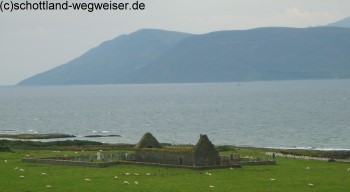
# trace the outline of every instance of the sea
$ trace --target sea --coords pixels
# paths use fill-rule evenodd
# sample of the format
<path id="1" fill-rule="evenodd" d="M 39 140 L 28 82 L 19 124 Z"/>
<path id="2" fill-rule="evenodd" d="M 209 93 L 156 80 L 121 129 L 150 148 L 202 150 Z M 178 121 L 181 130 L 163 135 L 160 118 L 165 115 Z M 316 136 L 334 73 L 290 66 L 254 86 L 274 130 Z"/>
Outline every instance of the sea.
<path id="1" fill-rule="evenodd" d="M 108 143 L 137 143 L 145 132 L 151 132 L 161 143 L 180 144 L 196 144 L 201 134 L 206 134 L 215 145 L 229 145 L 259 147 L 315 149 L 330 150 L 350 150 L 350 80 L 343 80 L 336 79 L 332 80 L 267 81 L 263 82 L 204 83 L 190 84 L 134 84 L 112 85 L 82 85 L 60 86 L 0 86 L 0 134 L 41 133 L 64 133 L 78 136 L 71 139 L 90 140 Z M 120 135 L 121 137 L 86 138 L 87 135 Z"/>

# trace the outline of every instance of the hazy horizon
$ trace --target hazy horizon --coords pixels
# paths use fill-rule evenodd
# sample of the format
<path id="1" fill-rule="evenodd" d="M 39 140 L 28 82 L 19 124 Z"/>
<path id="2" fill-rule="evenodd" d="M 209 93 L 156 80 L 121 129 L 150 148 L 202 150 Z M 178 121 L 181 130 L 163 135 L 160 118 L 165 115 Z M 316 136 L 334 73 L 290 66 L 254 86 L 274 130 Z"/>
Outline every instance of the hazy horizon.
<path id="1" fill-rule="evenodd" d="M 255 0 L 242 0 L 232 1 L 228 0 L 208 1 L 169 1 L 153 0 L 149 2 L 145 0 L 140 2 L 144 2 L 146 6 L 145 10 L 139 11 L 96 11 L 91 13 L 86 11 L 32 11 L 0 12 L 1 31 L 0 40 L 0 50 L 1 54 L 0 67 L 0 85 L 13 85 L 24 79 L 33 75 L 63 64 L 79 56 L 90 49 L 97 46 L 104 41 L 112 39 L 122 34 L 127 34 L 143 28 L 152 28 L 200 34 L 221 30 L 235 30 L 274 26 L 289 27 L 298 27 L 321 26 L 337 21 L 349 16 L 350 10 L 350 1 L 340 0 L 325 0 L 321 1 L 311 0 L 307 1 L 297 0 L 284 0 L 280 1 L 274 0 L 259 1 Z M 24 2 L 21 0 L 15 0 L 15 2 Z M 94 0 L 88 2 L 103 2 Z M 69 2 L 83 2 L 75 0 Z M 131 3 L 136 1 L 123 1 Z"/>

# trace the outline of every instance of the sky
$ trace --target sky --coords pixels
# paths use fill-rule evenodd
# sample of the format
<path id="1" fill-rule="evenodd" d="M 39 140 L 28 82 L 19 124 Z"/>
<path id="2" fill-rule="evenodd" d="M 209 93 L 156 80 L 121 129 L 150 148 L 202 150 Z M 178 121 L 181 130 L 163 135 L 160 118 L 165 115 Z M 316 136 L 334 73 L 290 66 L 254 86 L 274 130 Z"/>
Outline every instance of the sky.
<path id="1" fill-rule="evenodd" d="M 350 16 L 350 0 L 345 0 L 138 0 L 138 2 L 145 4 L 145 10 L 107 10 L 90 12 L 81 10 L 56 11 L 48 10 L 0 12 L 0 85 L 14 85 L 24 79 L 66 63 L 105 41 L 112 39 L 123 34 L 128 34 L 143 28 L 152 28 L 201 34 L 221 30 L 244 30 L 253 28 L 278 26 L 287 27 L 312 27 L 325 25 Z M 136 0 L 68 0 L 69 3 L 86 2 L 126 3 L 133 4 Z M 65 2 L 66 0 L 49 0 L 49 2 Z M 23 0 L 11 0 L 16 3 L 26 2 Z M 0 0 L 3 3 L 10 3 L 10 0 Z M 41 0 L 28 0 L 33 3 Z"/>

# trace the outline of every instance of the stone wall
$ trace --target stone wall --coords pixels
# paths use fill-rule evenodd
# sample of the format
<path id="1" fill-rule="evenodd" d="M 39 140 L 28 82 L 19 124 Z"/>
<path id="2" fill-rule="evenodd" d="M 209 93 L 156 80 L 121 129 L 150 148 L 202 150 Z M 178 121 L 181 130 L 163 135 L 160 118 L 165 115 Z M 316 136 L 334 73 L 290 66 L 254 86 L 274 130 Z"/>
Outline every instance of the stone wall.
<path id="1" fill-rule="evenodd" d="M 215 169 L 236 168 L 241 168 L 241 165 L 239 164 L 222 165 L 208 166 L 197 166 L 181 165 L 165 164 L 155 163 L 145 162 L 127 161 L 121 161 L 118 163 L 128 165 L 140 165 L 158 167 L 162 167 L 179 168 L 184 168 L 198 170 Z"/>
<path id="2" fill-rule="evenodd" d="M 202 135 L 201 134 L 200 139 L 197 144 L 194 148 L 192 154 L 193 152 L 193 158 L 195 167 L 196 166 L 209 166 L 220 165 L 220 160 L 219 153 L 214 146 L 210 141 L 206 135 Z"/>
<path id="3" fill-rule="evenodd" d="M 145 162 L 162 164 L 183 165 L 189 166 L 193 166 L 193 161 L 192 152 L 190 151 L 178 151 L 166 150 L 158 149 L 160 150 L 154 149 L 142 148 L 144 149 L 135 149 L 135 158 L 137 162 Z"/>
<path id="4" fill-rule="evenodd" d="M 69 156 L 65 156 L 38 158 L 25 158 L 21 160 L 24 162 L 38 163 L 51 164 L 65 165 L 72 166 L 76 166 L 97 167 L 106 167 L 113 166 L 119 164 L 116 162 L 121 161 L 131 161 L 135 160 L 135 154 L 133 153 L 127 153 L 123 152 L 117 153 L 112 153 L 108 154 L 97 152 L 97 155 L 91 155 Z"/>
<path id="5" fill-rule="evenodd" d="M 135 160 L 139 162 L 145 162 L 163 164 L 179 165 L 190 166 L 213 166 L 220 165 L 220 160 L 219 153 L 211 142 L 206 135 L 200 135 L 200 139 L 193 149 L 183 150 L 172 150 L 164 148 L 155 148 L 152 144 L 158 142 L 150 133 L 146 133 L 144 136 L 135 148 L 135 152 L 136 156 Z"/>
<path id="6" fill-rule="evenodd" d="M 116 165 L 119 163 L 117 162 L 101 162 L 97 163 L 78 161 L 65 160 L 57 159 L 53 159 L 37 158 L 39 159 L 31 158 L 26 158 L 21 160 L 24 162 L 36 163 L 51 164 L 57 165 L 74 166 L 80 166 L 91 167 L 95 167 L 102 168 Z"/>
<path id="7" fill-rule="evenodd" d="M 276 165 L 276 161 L 274 160 L 261 160 L 259 161 L 243 161 L 239 163 L 242 165 Z"/>
<path id="8" fill-rule="evenodd" d="M 244 160 L 242 159 L 238 160 L 230 161 L 230 156 L 220 156 L 220 160 L 223 162 L 219 165 L 215 165 L 203 166 L 194 165 L 192 159 L 191 161 L 192 155 L 191 151 L 186 152 L 186 151 L 181 152 L 167 151 L 157 150 L 159 151 L 152 150 L 151 149 L 149 153 L 147 150 L 145 158 L 137 161 L 131 160 L 127 158 L 122 158 L 118 161 L 108 162 L 90 162 L 91 158 L 97 158 L 93 156 L 76 156 L 60 157 L 38 158 L 26 158 L 22 159 L 23 162 L 38 163 L 57 165 L 74 166 L 78 166 L 93 167 L 102 168 L 116 165 L 121 164 L 131 164 L 138 165 L 172 167 L 178 167 L 194 169 L 201 169 L 224 168 L 239 168 L 243 165 L 275 165 L 277 161 L 271 160 Z M 143 150 L 140 150 L 138 154 L 142 154 Z M 142 158 L 140 155 L 136 157 Z"/>
<path id="9" fill-rule="evenodd" d="M 200 149 L 202 150 L 197 150 L 193 152 L 193 157 L 195 166 L 209 166 L 218 165 L 220 164 L 220 160 L 219 155 L 217 151 L 208 150 Z"/>

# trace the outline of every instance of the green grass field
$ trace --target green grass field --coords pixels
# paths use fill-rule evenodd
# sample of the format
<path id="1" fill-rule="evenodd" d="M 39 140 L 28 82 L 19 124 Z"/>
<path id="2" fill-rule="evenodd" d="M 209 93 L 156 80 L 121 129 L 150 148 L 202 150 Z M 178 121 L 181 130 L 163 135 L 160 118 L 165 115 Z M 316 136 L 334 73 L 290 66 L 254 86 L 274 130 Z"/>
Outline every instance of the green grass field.
<path id="1" fill-rule="evenodd" d="M 12 152 L 0 152 L 0 192 L 41 192 L 39 191 L 73 192 L 77 191 L 92 192 L 131 191 L 147 191 L 152 192 L 159 191 L 163 192 L 172 191 L 257 191 L 261 192 L 266 191 L 312 191 L 343 192 L 350 191 L 350 174 L 347 170 L 350 166 L 350 164 L 334 162 L 332 163 L 322 161 L 289 159 L 285 158 L 277 158 L 277 165 L 261 166 L 246 166 L 236 169 L 228 169 L 194 170 L 178 168 L 167 168 L 129 165 L 122 165 L 106 168 L 94 168 L 26 163 L 21 162 L 21 158 L 25 157 L 28 155 L 32 157 L 56 156 L 58 152 L 38 150 L 15 150 Z M 260 155 L 258 150 L 242 151 L 242 153 Z M 76 153 L 73 151 L 60 152 L 60 155 L 71 155 Z M 130 182 L 126 185 L 124 181 Z"/>

